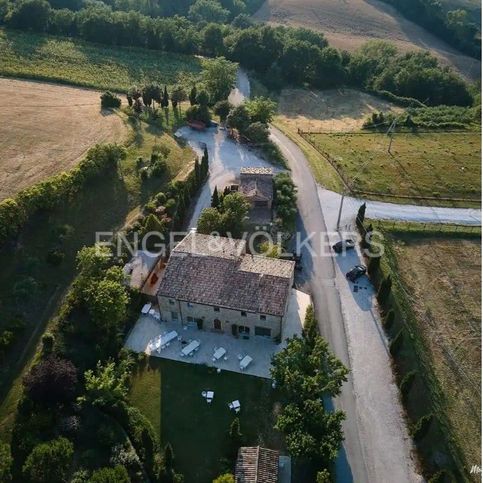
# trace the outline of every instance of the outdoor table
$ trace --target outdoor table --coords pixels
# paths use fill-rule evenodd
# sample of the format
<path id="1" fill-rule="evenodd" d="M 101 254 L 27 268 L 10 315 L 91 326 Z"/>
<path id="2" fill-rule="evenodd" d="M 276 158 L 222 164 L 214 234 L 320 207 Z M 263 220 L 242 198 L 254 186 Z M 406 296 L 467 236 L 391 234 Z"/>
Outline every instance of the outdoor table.
<path id="1" fill-rule="evenodd" d="M 253 359 L 249 356 L 247 354 L 240 362 L 240 369 L 242 370 L 246 369 L 250 363 L 251 363 Z"/>
<path id="2" fill-rule="evenodd" d="M 206 396 L 207 399 L 213 399 L 214 397 L 214 392 L 212 391 L 207 391 Z"/>
<path id="3" fill-rule="evenodd" d="M 220 347 L 214 352 L 213 357 L 214 360 L 218 360 L 222 358 L 226 353 L 226 349 L 225 349 L 222 347 Z"/>
<path id="4" fill-rule="evenodd" d="M 229 408 L 233 410 L 237 413 L 240 411 L 241 407 L 239 400 L 236 400 L 229 403 Z"/>
<path id="5" fill-rule="evenodd" d="M 178 334 L 177 332 L 173 330 L 173 331 L 170 332 L 161 336 L 159 340 L 160 340 L 159 345 L 162 347 L 173 340 L 173 339 L 177 338 Z"/>
<path id="6" fill-rule="evenodd" d="M 151 308 L 151 303 L 146 303 L 143 307 L 141 311 L 142 314 L 148 314 Z"/>
<path id="7" fill-rule="evenodd" d="M 200 344 L 197 340 L 193 340 L 193 341 L 183 348 L 182 351 L 181 351 L 184 356 L 189 355 L 195 351 L 200 345 Z"/>

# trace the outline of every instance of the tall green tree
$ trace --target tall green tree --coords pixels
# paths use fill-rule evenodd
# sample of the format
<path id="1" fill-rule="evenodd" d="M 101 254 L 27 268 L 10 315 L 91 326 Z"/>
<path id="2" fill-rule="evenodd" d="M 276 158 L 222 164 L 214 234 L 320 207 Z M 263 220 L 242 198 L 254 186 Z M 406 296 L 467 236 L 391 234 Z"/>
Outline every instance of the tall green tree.
<path id="1" fill-rule="evenodd" d="M 241 193 L 236 192 L 225 196 L 221 207 L 222 215 L 222 230 L 223 234 L 232 236 L 236 238 L 240 237 L 244 230 L 249 208 L 249 204 Z"/>
<path id="2" fill-rule="evenodd" d="M 252 99 L 245 103 L 249 113 L 251 122 L 259 122 L 265 124 L 269 124 L 272 120 L 275 113 L 276 107 L 276 103 L 269 98 L 261 97 L 256 97 Z"/>
<path id="3" fill-rule="evenodd" d="M 222 220 L 222 216 L 219 211 L 215 208 L 205 208 L 201 213 L 197 223 L 197 231 L 202 234 L 211 234 L 215 232 L 219 233 L 223 230 Z"/>
<path id="4" fill-rule="evenodd" d="M 210 96 L 210 99 L 212 103 L 227 99 L 232 89 L 236 83 L 237 64 L 229 61 L 222 57 L 218 57 L 214 59 L 205 59 L 202 63 L 202 79 Z"/>
<path id="5" fill-rule="evenodd" d="M 192 106 L 196 104 L 197 102 L 197 89 L 195 85 L 194 85 L 191 90 L 189 96 L 190 105 Z"/>
<path id="6" fill-rule="evenodd" d="M 13 459 L 11 454 L 10 447 L 7 443 L 0 442 L 0 481 L 7 483 L 12 482 L 12 474 L 11 470 L 12 470 Z"/>
<path id="7" fill-rule="evenodd" d="M 165 84 L 161 103 L 161 107 L 166 108 L 170 107 L 169 106 L 169 95 L 167 90 L 167 86 Z"/>
<path id="8" fill-rule="evenodd" d="M 61 437 L 54 440 L 39 444 L 35 447 L 27 458 L 22 469 L 23 475 L 26 481 L 33 483 L 63 483 L 66 481 L 73 457 L 74 452 L 73 445 L 68 439 Z"/>
<path id="9" fill-rule="evenodd" d="M 220 201 L 218 193 L 217 186 L 215 186 L 212 197 L 211 202 L 211 207 L 219 209 L 218 208 L 220 204 Z"/>
<path id="10" fill-rule="evenodd" d="M 84 374 L 85 384 L 85 400 L 94 406 L 105 407 L 110 407 L 119 402 L 125 401 L 128 395 L 131 363 L 132 362 L 128 359 L 119 362 L 109 361 L 103 364 L 99 361 L 95 371 L 91 370 L 87 370 Z"/>

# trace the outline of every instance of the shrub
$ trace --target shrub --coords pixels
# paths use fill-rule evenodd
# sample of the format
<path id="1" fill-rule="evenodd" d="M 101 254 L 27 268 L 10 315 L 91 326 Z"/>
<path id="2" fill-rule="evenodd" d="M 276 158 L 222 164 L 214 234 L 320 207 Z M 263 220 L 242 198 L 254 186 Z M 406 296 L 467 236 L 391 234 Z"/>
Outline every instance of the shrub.
<path id="1" fill-rule="evenodd" d="M 431 477 L 428 481 L 428 483 L 456 483 L 456 480 L 457 481 L 449 470 L 444 469 L 439 471 Z"/>
<path id="2" fill-rule="evenodd" d="M 53 356 L 49 356 L 33 366 L 29 373 L 24 377 L 23 382 L 27 396 L 35 402 L 43 403 L 49 405 L 57 403 L 65 403 L 73 400 L 75 393 L 77 381 L 77 374 L 75 366 L 70 361 Z"/>
<path id="3" fill-rule="evenodd" d="M 413 438 L 416 442 L 420 441 L 427 433 L 431 424 L 433 417 L 431 413 L 420 418 L 415 425 L 414 424 L 411 430 L 411 434 Z"/>
<path id="4" fill-rule="evenodd" d="M 117 436 L 115 431 L 111 425 L 107 424 L 101 424 L 98 428 L 96 434 L 96 438 L 99 443 L 104 447 L 110 449 L 114 446 L 117 441 Z"/>
<path id="5" fill-rule="evenodd" d="M 381 257 L 379 256 L 371 256 L 369 260 L 368 267 L 368 274 L 372 277 L 376 275 L 378 271 L 379 270 Z"/>
<path id="6" fill-rule="evenodd" d="M 51 353 L 53 349 L 55 340 L 53 333 L 47 332 L 42 336 L 42 352 L 45 356 Z"/>
<path id="7" fill-rule="evenodd" d="M 222 475 L 221 475 L 214 479 L 213 482 L 214 483 L 235 483 L 235 479 L 233 475 L 229 473 L 227 473 Z"/>
<path id="8" fill-rule="evenodd" d="M 46 259 L 46 261 L 50 264 L 54 266 L 57 266 L 61 264 L 65 257 L 65 253 L 62 251 L 58 249 L 51 249 L 48 253 Z"/>
<path id="9" fill-rule="evenodd" d="M 402 379 L 399 385 L 400 390 L 403 400 L 405 400 L 406 399 L 413 384 L 416 376 L 417 375 L 417 371 L 413 370 L 413 371 L 408 372 Z"/>
<path id="10" fill-rule="evenodd" d="M 260 122 L 257 122 L 250 124 L 244 133 L 247 138 L 252 142 L 256 144 L 260 144 L 268 142 L 269 136 L 269 132 L 268 125 Z"/>
<path id="11" fill-rule="evenodd" d="M 121 105 L 121 99 L 116 95 L 109 91 L 105 91 L 101 96 L 101 107 L 104 108 L 119 108 Z"/>
<path id="12" fill-rule="evenodd" d="M 377 299 L 380 304 L 383 304 L 387 299 L 391 290 L 392 286 L 392 280 L 390 275 L 388 275 L 382 282 L 377 294 Z"/>
<path id="13" fill-rule="evenodd" d="M 0 354 L 4 354 L 13 343 L 15 338 L 15 336 L 13 332 L 9 330 L 5 330 L 0 333 Z"/>
<path id="14" fill-rule="evenodd" d="M 389 348 L 390 352 L 393 357 L 398 353 L 403 343 L 403 329 L 401 329 L 394 338 L 391 342 Z"/>
<path id="15" fill-rule="evenodd" d="M 130 479 L 127 471 L 124 467 L 119 465 L 113 468 L 101 468 L 93 472 L 93 473 L 89 480 L 89 483 L 130 483 Z"/>
<path id="16" fill-rule="evenodd" d="M 395 313 L 393 309 L 390 309 L 387 313 L 383 321 L 383 325 L 387 332 L 388 331 L 391 329 L 395 319 Z"/>
<path id="17" fill-rule="evenodd" d="M 52 483 L 65 481 L 71 464 L 74 451 L 72 443 L 65 438 L 61 437 L 54 440 L 36 445 L 26 460 L 22 469 L 24 477 L 29 481 L 33 483 Z"/>
<path id="18" fill-rule="evenodd" d="M 167 164 L 165 160 L 159 159 L 152 164 L 151 169 L 151 175 L 158 177 L 162 176 L 166 173 L 167 169 Z"/>

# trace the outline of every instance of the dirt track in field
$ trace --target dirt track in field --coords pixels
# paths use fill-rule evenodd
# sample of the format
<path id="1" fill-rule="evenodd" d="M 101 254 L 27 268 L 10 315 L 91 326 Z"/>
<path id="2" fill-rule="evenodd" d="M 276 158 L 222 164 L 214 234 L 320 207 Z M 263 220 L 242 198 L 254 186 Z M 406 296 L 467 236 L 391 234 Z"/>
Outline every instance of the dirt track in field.
<path id="1" fill-rule="evenodd" d="M 421 27 L 403 17 L 392 7 L 378 0 L 267 0 L 254 16 L 257 20 L 286 25 L 303 26 L 324 32 L 331 45 L 346 50 L 353 51 L 365 42 L 372 39 L 381 39 L 394 42 L 402 51 L 406 51 L 420 48 L 429 50 L 446 64 L 451 65 L 467 78 L 473 80 L 480 77 L 481 62 L 460 53 Z"/>
<path id="2" fill-rule="evenodd" d="M 15 194 L 20 190 L 59 172 L 72 168 L 93 144 L 105 142 L 121 142 L 128 132 L 121 118 L 115 114 L 101 112 L 100 105 L 99 92 L 45 83 L 0 78 L 0 92 L 2 99 L 2 107 L 0 111 L 0 200 Z"/>

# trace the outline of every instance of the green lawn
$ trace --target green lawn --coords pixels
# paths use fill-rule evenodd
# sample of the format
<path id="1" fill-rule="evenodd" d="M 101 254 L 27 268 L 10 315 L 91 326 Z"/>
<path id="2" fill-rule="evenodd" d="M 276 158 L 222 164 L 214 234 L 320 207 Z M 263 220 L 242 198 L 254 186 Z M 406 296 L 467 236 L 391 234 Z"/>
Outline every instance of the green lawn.
<path id="1" fill-rule="evenodd" d="M 5 29 L 1 28 L 0 33 L 0 74 L 5 76 L 37 79 L 102 89 L 124 91 L 134 84 L 152 80 L 163 84 L 174 85 L 183 73 L 198 73 L 201 68 L 199 59 L 193 56 L 175 54 L 138 48 L 108 47 L 82 41 Z"/>
<path id="2" fill-rule="evenodd" d="M 123 179 L 113 176 L 95 180 L 79 193 L 74 200 L 48 213 L 39 213 L 25 228 L 22 232 L 18 246 L 10 246 L 0 252 L 0 331 L 11 328 L 17 319 L 23 320 L 24 327 L 14 344 L 0 361 L 0 439 L 8 439 L 13 420 L 12 413 L 15 409 L 21 386 L 21 377 L 32 358 L 39 340 L 49 320 L 54 314 L 75 274 L 75 255 L 82 246 L 94 245 L 96 231 L 106 231 L 120 229 L 127 220 L 135 217 L 140 207 L 154 194 L 162 190 L 166 183 L 191 164 L 195 156 L 190 148 L 180 146 L 163 128 L 142 124 L 133 131 L 132 143 L 128 148 L 128 156 L 122 163 Z M 142 183 L 135 167 L 138 156 L 149 158 L 154 146 L 164 145 L 170 149 L 167 161 L 168 173 L 160 178 L 152 178 Z M 54 248 L 60 248 L 66 257 L 58 267 L 46 262 L 47 253 Z M 60 235 L 66 225 L 70 228 L 68 237 Z M 33 279 L 28 284 L 27 294 L 21 287 L 29 279 Z"/>
<path id="3" fill-rule="evenodd" d="M 385 134 L 374 133 L 308 134 L 304 136 L 319 152 L 330 158 L 351 187 L 356 191 L 371 192 L 411 198 L 406 201 L 411 202 L 413 197 L 426 197 L 480 200 L 481 194 L 481 146 L 480 133 L 434 133 L 417 134 L 405 133 L 395 133 L 390 155 L 387 151 L 389 139 Z M 309 158 L 316 176 L 320 170 L 320 163 L 326 166 L 326 159 Z"/>
<path id="4" fill-rule="evenodd" d="M 228 402 L 237 399 L 241 401 L 242 409 L 239 415 L 244 444 L 253 445 L 264 445 L 273 449 L 281 448 L 281 435 L 272 428 L 278 407 L 277 394 L 272 388 L 269 380 L 225 371 L 219 374 L 211 368 L 204 366 L 177 362 L 155 358 L 151 358 L 144 369 L 139 369 L 134 377 L 130 397 L 131 404 L 139 408 L 151 421 L 163 444 L 170 442 L 174 450 L 177 469 L 185 475 L 186 483 L 208 483 L 225 469 L 221 459 L 226 458 L 229 445 L 228 429 L 235 416 L 228 408 Z M 201 395 L 202 390 L 214 390 L 215 396 L 212 404 L 208 405 Z"/>

